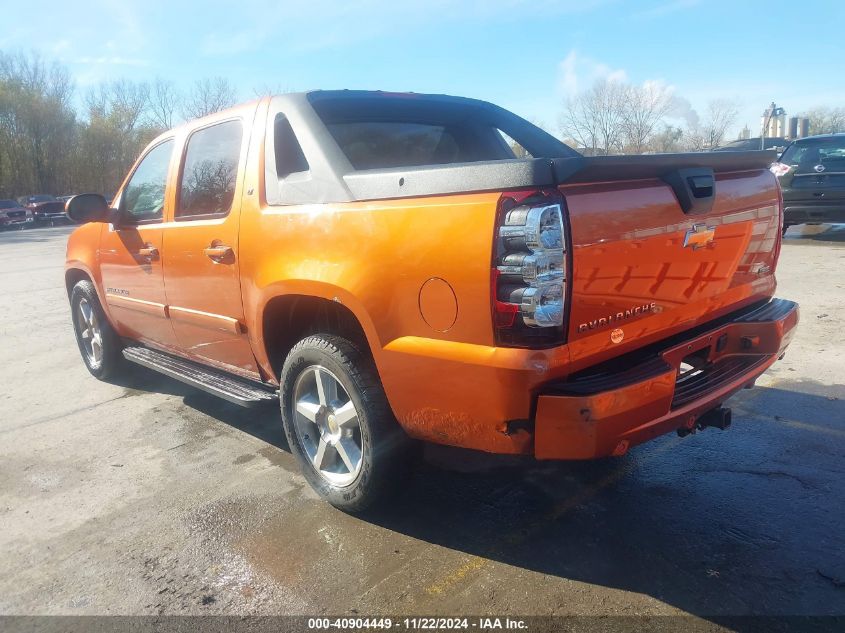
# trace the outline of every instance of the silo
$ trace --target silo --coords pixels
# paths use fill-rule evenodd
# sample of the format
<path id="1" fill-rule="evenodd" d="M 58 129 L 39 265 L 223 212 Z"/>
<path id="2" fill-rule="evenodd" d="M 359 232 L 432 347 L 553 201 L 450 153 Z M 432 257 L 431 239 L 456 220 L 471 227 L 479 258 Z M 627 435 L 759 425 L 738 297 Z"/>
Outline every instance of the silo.
<path id="1" fill-rule="evenodd" d="M 798 117 L 792 117 L 789 119 L 788 138 L 792 140 L 799 138 L 798 133 L 799 121 Z"/>
<path id="2" fill-rule="evenodd" d="M 809 135 L 809 131 L 810 123 L 809 118 L 801 118 L 799 121 L 798 138 L 803 138 Z"/>
<path id="3" fill-rule="evenodd" d="M 786 118 L 785 114 L 780 114 L 775 117 L 775 132 L 774 137 L 786 137 Z"/>

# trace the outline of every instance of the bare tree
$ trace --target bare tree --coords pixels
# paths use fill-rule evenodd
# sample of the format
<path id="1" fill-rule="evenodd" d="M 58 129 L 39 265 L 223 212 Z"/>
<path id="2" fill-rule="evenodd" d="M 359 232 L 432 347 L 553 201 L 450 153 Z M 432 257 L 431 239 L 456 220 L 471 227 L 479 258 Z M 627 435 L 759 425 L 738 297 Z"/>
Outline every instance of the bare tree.
<path id="1" fill-rule="evenodd" d="M 154 82 L 151 88 L 149 98 L 149 119 L 151 124 L 162 131 L 167 130 L 173 127 L 174 117 L 180 103 L 180 96 L 173 82 L 158 78 Z"/>
<path id="2" fill-rule="evenodd" d="M 236 93 L 234 88 L 225 77 L 198 79 L 189 93 L 186 97 L 183 104 L 183 113 L 186 119 L 203 117 L 209 114 L 223 110 L 235 104 L 236 98 Z"/>
<path id="3" fill-rule="evenodd" d="M 810 134 L 825 134 L 845 132 L 845 107 L 816 107 L 803 114 L 803 116 L 810 119 Z"/>
<path id="4" fill-rule="evenodd" d="M 142 122 L 146 114 L 150 100 L 150 85 L 144 82 L 134 82 L 124 79 L 102 84 L 87 95 L 86 102 L 90 112 L 94 112 L 110 118 L 115 126 L 125 133 L 129 133 L 135 130 Z"/>
<path id="5" fill-rule="evenodd" d="M 292 93 L 293 91 L 291 88 L 279 82 L 274 83 L 264 83 L 257 86 L 253 87 L 252 91 L 255 97 L 261 97 Z"/>
<path id="6" fill-rule="evenodd" d="M 75 162 L 74 178 L 78 189 L 112 193 L 145 144 L 153 138 L 158 131 L 147 122 L 150 99 L 150 87 L 148 83 L 120 80 L 103 84 L 88 92 L 85 98 L 87 113 L 87 124 L 80 132 L 79 153 L 86 158 Z"/>
<path id="7" fill-rule="evenodd" d="M 648 150 L 655 153 L 662 153 L 677 152 L 681 150 L 681 146 L 684 135 L 683 130 L 679 127 L 663 124 L 663 127 L 653 135 L 649 141 Z"/>
<path id="8" fill-rule="evenodd" d="M 563 135 L 575 139 L 580 146 L 592 153 L 606 155 L 622 149 L 622 128 L 625 112 L 627 86 L 619 81 L 604 79 L 596 81 L 590 89 L 568 100 L 561 116 L 560 127 Z"/>
<path id="9" fill-rule="evenodd" d="M 713 149 L 721 145 L 725 138 L 728 130 L 734 123 L 738 115 L 738 107 L 734 101 L 726 99 L 718 99 L 709 102 L 704 117 L 700 118 L 697 124 L 691 126 L 686 135 L 688 148 L 698 151 Z"/>
<path id="10" fill-rule="evenodd" d="M 664 119 L 672 107 L 672 90 L 661 84 L 656 82 L 647 82 L 642 85 L 627 86 L 625 92 L 625 101 L 621 118 L 621 124 L 625 153 L 642 153 L 648 149 L 649 142 L 658 126 Z"/>

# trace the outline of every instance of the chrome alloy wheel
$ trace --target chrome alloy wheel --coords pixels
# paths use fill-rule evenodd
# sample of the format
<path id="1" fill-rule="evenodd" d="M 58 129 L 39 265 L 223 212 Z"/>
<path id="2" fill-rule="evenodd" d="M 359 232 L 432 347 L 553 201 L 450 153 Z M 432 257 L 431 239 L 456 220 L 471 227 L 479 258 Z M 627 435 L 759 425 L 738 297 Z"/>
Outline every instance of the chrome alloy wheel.
<path id="1" fill-rule="evenodd" d="M 349 395 L 335 375 L 324 367 L 313 365 L 304 369 L 297 379 L 294 387 L 293 410 L 294 426 L 299 440 L 308 458 L 316 470 L 327 482 L 339 487 L 348 486 L 354 482 L 361 469 L 363 461 L 363 446 L 358 413 Z"/>
<path id="2" fill-rule="evenodd" d="M 78 334 L 88 360 L 91 365 L 96 367 L 100 364 L 103 358 L 103 345 L 102 330 L 95 312 L 87 299 L 83 298 L 78 303 L 79 318 L 77 320 Z"/>

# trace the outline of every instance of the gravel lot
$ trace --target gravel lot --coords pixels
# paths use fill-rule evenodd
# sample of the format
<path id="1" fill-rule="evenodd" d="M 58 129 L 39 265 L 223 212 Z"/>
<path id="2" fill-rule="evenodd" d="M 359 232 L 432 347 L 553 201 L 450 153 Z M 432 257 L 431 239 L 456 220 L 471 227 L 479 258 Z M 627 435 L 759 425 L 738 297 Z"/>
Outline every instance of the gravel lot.
<path id="1" fill-rule="evenodd" d="M 845 614 L 845 326 L 845 228 L 794 227 L 785 243 L 779 270 L 779 295 L 801 303 L 802 323 L 787 356 L 752 389 L 733 398 L 734 426 L 726 432 L 711 430 L 683 439 L 670 435 L 636 449 L 624 458 L 584 464 L 539 464 L 428 446 L 424 463 L 391 510 L 363 519 L 346 516 L 318 500 L 306 485 L 286 448 L 276 410 L 247 411 L 138 367 L 120 385 L 97 382 L 85 371 L 73 338 L 62 274 L 67 227 L 0 234 L 0 385 L 0 614 L 581 614 L 692 614 L 703 617 L 731 614 Z"/>

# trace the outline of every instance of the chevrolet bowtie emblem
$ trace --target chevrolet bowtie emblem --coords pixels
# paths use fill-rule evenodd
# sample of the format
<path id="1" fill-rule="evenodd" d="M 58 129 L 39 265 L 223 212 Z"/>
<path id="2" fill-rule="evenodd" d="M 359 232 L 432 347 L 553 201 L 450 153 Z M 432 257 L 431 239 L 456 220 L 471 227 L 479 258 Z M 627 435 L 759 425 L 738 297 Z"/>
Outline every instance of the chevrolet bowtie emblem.
<path id="1" fill-rule="evenodd" d="M 695 224 L 686 232 L 684 240 L 683 247 L 691 246 L 693 250 L 706 246 L 714 241 L 715 228 L 706 226 L 705 224 Z"/>

